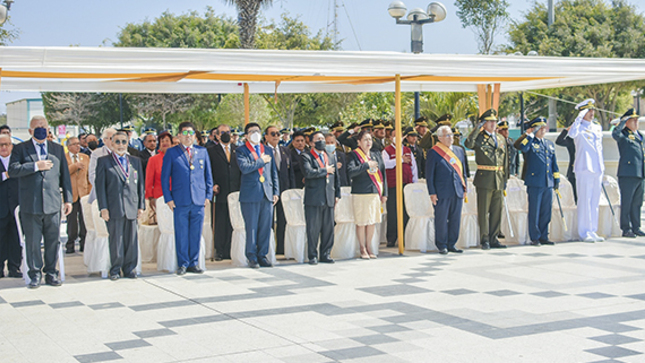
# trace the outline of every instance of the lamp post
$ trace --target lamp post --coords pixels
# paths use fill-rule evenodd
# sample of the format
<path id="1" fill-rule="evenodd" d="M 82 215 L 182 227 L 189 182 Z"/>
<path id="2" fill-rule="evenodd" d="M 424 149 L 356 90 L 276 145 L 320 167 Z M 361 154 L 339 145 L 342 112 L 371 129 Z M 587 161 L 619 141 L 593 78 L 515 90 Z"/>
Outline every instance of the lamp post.
<path id="1" fill-rule="evenodd" d="M 393 1 L 388 8 L 388 14 L 396 20 L 396 24 L 411 25 L 411 51 L 415 54 L 423 53 L 423 36 L 422 27 L 424 24 L 440 22 L 446 18 L 447 11 L 444 5 L 438 2 L 431 2 L 428 6 L 426 11 L 420 8 L 412 9 L 408 14 L 406 19 L 401 19 L 406 15 L 407 9 L 405 5 L 402 1 Z M 415 103 L 415 119 L 420 118 L 419 95 L 418 91 L 414 93 Z"/>
<path id="2" fill-rule="evenodd" d="M 14 0 L 4 0 L 0 5 L 0 25 L 3 25 L 6 21 L 8 17 L 8 13 Z"/>
<path id="3" fill-rule="evenodd" d="M 640 114 L 640 98 L 643 93 L 643 89 L 632 90 L 631 93 L 632 97 L 634 97 L 634 101 L 637 115 L 638 114 Z"/>

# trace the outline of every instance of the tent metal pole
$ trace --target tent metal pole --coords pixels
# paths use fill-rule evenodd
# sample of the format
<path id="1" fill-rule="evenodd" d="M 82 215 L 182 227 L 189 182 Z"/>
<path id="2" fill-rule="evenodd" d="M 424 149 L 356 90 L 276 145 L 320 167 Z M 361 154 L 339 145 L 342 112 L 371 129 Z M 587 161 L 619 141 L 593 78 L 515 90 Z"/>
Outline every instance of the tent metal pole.
<path id="1" fill-rule="evenodd" d="M 244 125 L 246 126 L 250 121 L 250 100 L 249 87 L 248 83 L 244 83 L 244 116 L 245 114 Z"/>
<path id="2" fill-rule="evenodd" d="M 396 160 L 396 201 L 397 223 L 397 233 L 399 254 L 403 256 L 404 250 L 404 233 L 403 200 L 402 159 L 402 137 L 401 110 L 401 78 L 398 73 L 395 77 L 395 138 Z"/>

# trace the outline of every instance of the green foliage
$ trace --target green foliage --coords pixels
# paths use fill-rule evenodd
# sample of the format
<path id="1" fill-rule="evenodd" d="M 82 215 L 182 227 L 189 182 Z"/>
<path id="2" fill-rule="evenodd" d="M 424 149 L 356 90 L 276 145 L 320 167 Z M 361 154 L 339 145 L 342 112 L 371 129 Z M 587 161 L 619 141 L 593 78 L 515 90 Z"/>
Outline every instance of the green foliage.
<path id="1" fill-rule="evenodd" d="M 8 28 L 9 25 L 12 25 L 10 21 L 11 17 L 9 16 L 6 22 L 0 28 L 0 46 L 4 46 L 8 45 L 18 38 L 19 33 L 20 33 L 18 29 L 12 28 Z"/>
<path id="2" fill-rule="evenodd" d="M 262 24 L 257 34 L 256 47 L 258 49 L 304 50 L 329 50 L 336 49 L 332 39 L 320 30 L 313 36 L 309 27 L 302 22 L 298 16 L 293 18 L 289 17 L 289 13 L 282 13 L 279 24 L 274 23 Z"/>
<path id="3" fill-rule="evenodd" d="M 461 21 L 464 28 L 471 27 L 475 34 L 479 45 L 479 51 L 483 54 L 490 54 L 494 41 L 496 35 L 503 29 L 509 18 L 507 10 L 509 3 L 505 0 L 456 0 L 454 5 L 458 8 L 457 15 Z"/>
<path id="4" fill-rule="evenodd" d="M 469 116 L 478 114 L 478 104 L 476 94 L 463 92 L 437 92 L 433 93 L 425 92 L 420 94 L 420 101 L 421 115 L 427 117 L 431 122 L 437 119 L 441 116 L 448 113 L 453 115 L 453 124 L 460 121 L 468 118 Z M 410 99 L 405 104 L 406 113 L 413 114 L 414 110 L 414 100 Z"/>

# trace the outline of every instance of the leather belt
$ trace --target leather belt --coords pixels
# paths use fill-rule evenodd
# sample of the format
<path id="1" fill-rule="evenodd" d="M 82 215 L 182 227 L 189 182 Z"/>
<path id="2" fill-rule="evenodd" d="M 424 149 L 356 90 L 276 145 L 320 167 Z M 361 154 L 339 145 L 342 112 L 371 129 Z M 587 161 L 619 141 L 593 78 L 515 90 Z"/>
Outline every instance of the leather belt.
<path id="1" fill-rule="evenodd" d="M 481 165 L 477 165 L 477 169 L 479 170 L 494 171 L 501 171 L 503 170 L 503 166 L 497 166 Z"/>

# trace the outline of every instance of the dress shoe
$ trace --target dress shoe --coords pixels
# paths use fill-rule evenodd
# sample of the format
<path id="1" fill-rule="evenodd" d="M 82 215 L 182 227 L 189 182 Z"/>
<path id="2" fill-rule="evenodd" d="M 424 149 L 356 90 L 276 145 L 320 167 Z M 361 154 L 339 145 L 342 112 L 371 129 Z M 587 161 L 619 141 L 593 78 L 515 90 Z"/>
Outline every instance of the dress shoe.
<path id="1" fill-rule="evenodd" d="M 554 242 L 547 240 L 540 240 L 539 242 L 543 245 L 555 245 L 555 242 Z"/>
<path id="2" fill-rule="evenodd" d="M 333 264 L 336 262 L 329 256 L 323 256 L 319 261 L 320 263 L 324 263 Z"/>
<path id="3" fill-rule="evenodd" d="M 131 271 L 130 273 L 125 276 L 126 277 L 130 279 L 137 279 L 137 276 L 136 271 Z"/>
<path id="4" fill-rule="evenodd" d="M 178 276 L 182 276 L 186 274 L 187 270 L 187 268 L 183 266 L 182 266 L 178 268 L 176 273 L 177 273 Z"/>
<path id="5" fill-rule="evenodd" d="M 502 244 L 498 242 L 499 243 L 492 244 L 491 243 L 490 248 L 499 249 L 503 249 L 507 248 L 507 246 Z"/>
<path id="6" fill-rule="evenodd" d="M 62 281 L 57 277 L 59 276 L 49 276 L 49 275 L 45 277 L 45 282 L 47 285 L 54 286 L 60 286 L 62 285 Z"/>
<path id="7" fill-rule="evenodd" d="M 537 247 L 541 246 L 541 243 L 539 241 L 535 240 L 534 240 L 530 242 L 530 245 L 535 246 L 539 246 Z"/>
<path id="8" fill-rule="evenodd" d="M 259 259 L 259 265 L 262 267 L 273 267 L 273 265 L 266 257 Z"/>
<path id="9" fill-rule="evenodd" d="M 23 276 L 22 272 L 15 270 L 17 271 L 10 270 L 8 274 L 8 277 L 17 278 L 22 278 Z"/>
<path id="10" fill-rule="evenodd" d="M 312 257 L 314 258 L 309 259 L 308 264 L 313 265 L 317 265 L 318 263 L 318 259 L 316 257 Z"/>
<path id="11" fill-rule="evenodd" d="M 198 274 L 201 274 L 205 271 L 203 270 L 197 266 L 191 266 L 186 269 L 187 272 Z"/>
<path id="12" fill-rule="evenodd" d="M 450 247 L 446 249 L 449 250 L 447 251 L 454 253 L 463 253 L 463 250 L 452 247 L 451 249 Z"/>
<path id="13" fill-rule="evenodd" d="M 605 238 L 602 237 L 598 235 L 594 232 L 593 231 L 592 236 L 596 242 L 601 242 L 605 241 Z"/>
<path id="14" fill-rule="evenodd" d="M 644 232 L 639 229 L 635 231 L 634 230 L 634 234 L 637 236 L 641 237 L 645 236 L 645 232 Z"/>
<path id="15" fill-rule="evenodd" d="M 377 255 L 373 254 L 374 253 L 369 253 L 370 260 L 371 259 L 377 259 Z"/>
<path id="16" fill-rule="evenodd" d="M 253 260 L 252 260 L 250 261 L 249 262 L 249 267 L 253 269 L 259 269 L 260 266 L 259 265 L 257 261 Z"/>
<path id="17" fill-rule="evenodd" d="M 31 289 L 35 289 L 39 287 L 41 283 L 41 278 L 39 277 L 35 278 L 32 278 L 29 284 L 28 283 L 28 288 Z"/>
<path id="18" fill-rule="evenodd" d="M 488 242 L 485 242 L 481 243 L 481 249 L 484 250 L 489 250 L 490 248 L 490 244 Z"/>
<path id="19" fill-rule="evenodd" d="M 75 251 L 72 247 L 72 249 L 67 248 L 69 249 L 66 249 L 66 254 L 71 254 L 75 253 Z"/>
<path id="20" fill-rule="evenodd" d="M 591 235 L 587 235 L 583 240 L 583 242 L 592 243 L 596 242 L 595 241 L 595 240 Z"/>
<path id="21" fill-rule="evenodd" d="M 632 231 L 625 231 L 622 233 L 622 237 L 630 238 L 634 238 L 636 237 L 636 233 L 635 235 Z"/>
<path id="22" fill-rule="evenodd" d="M 388 241 L 387 246 L 389 248 L 395 247 L 395 243 L 389 243 Z"/>
<path id="23" fill-rule="evenodd" d="M 369 254 L 365 253 L 367 252 L 362 252 L 364 253 L 361 253 L 360 258 L 363 259 L 369 260 L 370 258 Z"/>
<path id="24" fill-rule="evenodd" d="M 120 275 L 116 274 L 114 275 L 110 275 L 109 277 L 111 281 L 118 281 L 116 280 L 120 279 Z"/>
<path id="25" fill-rule="evenodd" d="M 448 250 L 445 248 L 441 248 L 443 249 L 439 249 L 439 253 L 442 255 L 446 255 L 448 254 Z"/>
<path id="26" fill-rule="evenodd" d="M 224 258 L 220 255 L 216 255 L 214 259 L 216 261 L 222 261 L 223 259 Z"/>
<path id="27" fill-rule="evenodd" d="M 498 235 L 498 238 L 503 239 L 505 239 L 505 235 L 504 234 L 500 232 Z"/>

